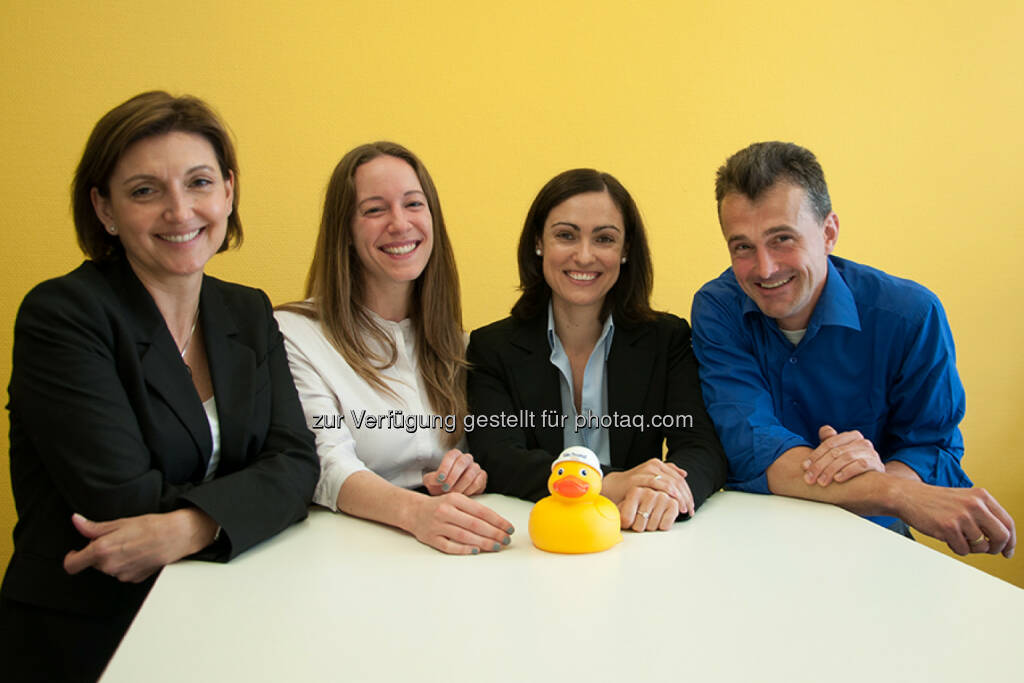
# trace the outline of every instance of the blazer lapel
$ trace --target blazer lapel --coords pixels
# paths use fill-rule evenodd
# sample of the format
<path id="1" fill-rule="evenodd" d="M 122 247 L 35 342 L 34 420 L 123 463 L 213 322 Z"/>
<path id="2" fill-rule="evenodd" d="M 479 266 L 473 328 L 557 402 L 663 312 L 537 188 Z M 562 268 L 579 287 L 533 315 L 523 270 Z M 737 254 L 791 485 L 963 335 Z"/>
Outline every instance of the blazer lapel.
<path id="1" fill-rule="evenodd" d="M 607 359 L 608 399 L 608 409 L 611 414 L 632 415 L 643 405 L 657 351 L 656 338 L 649 325 L 621 325 L 616 321 L 611 350 Z M 611 463 L 614 468 L 625 468 L 634 435 L 634 428 L 609 429 Z"/>
<path id="2" fill-rule="evenodd" d="M 127 261 L 123 261 L 105 271 L 113 290 L 124 303 L 122 310 L 125 322 L 133 327 L 137 350 L 146 384 L 165 402 L 187 430 L 204 462 L 208 461 L 212 448 L 212 441 L 207 419 L 186 367 L 163 318 L 151 296 L 135 275 Z"/>
<path id="3" fill-rule="evenodd" d="M 512 360 L 514 364 L 510 371 L 516 373 L 523 405 L 539 409 L 534 415 L 534 431 L 540 448 L 555 454 L 563 451 L 563 429 L 554 425 L 554 417 L 563 415 L 561 403 L 561 392 L 558 370 L 550 361 L 551 350 L 547 338 L 547 315 L 545 307 L 545 313 L 521 324 L 514 332 L 511 341 L 514 348 L 522 354 Z M 542 418 L 545 410 L 549 417 L 548 426 L 544 426 Z"/>
<path id="4" fill-rule="evenodd" d="M 201 318 L 220 425 L 221 455 L 219 472 L 231 472 L 238 468 L 244 457 L 246 421 L 252 410 L 255 355 L 251 348 L 237 340 L 238 329 L 230 308 L 225 304 L 216 280 L 209 277 L 204 277 L 201 299 Z"/>

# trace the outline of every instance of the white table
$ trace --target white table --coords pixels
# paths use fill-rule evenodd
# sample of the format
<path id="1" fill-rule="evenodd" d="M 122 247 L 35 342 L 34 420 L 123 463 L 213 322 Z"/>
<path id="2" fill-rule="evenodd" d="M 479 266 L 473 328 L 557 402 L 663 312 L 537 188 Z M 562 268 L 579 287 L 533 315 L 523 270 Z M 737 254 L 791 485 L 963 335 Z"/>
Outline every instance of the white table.
<path id="1" fill-rule="evenodd" d="M 660 533 L 626 534 L 623 543 L 604 553 L 578 556 L 547 554 L 531 546 L 526 528 L 531 504 L 491 494 L 480 499 L 516 524 L 512 545 L 494 555 L 446 556 L 391 528 L 317 509 L 310 518 L 225 565 L 186 561 L 166 568 L 105 673 L 104 683 L 150 681 L 507 681 L 538 683 L 549 681 L 854 681 L 859 682 L 1024 681 L 1019 651 L 1024 642 L 1024 591 L 834 507 L 786 498 L 726 492 L 715 494 L 694 519 Z"/>

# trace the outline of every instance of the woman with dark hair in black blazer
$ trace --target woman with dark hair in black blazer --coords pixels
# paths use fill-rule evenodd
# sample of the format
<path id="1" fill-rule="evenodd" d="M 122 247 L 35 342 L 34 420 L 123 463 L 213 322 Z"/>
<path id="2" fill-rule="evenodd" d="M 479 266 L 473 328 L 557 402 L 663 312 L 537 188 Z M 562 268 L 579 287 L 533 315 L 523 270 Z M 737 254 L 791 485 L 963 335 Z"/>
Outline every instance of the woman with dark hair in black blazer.
<path id="1" fill-rule="evenodd" d="M 639 210 L 626 190 L 613 176 L 585 168 L 562 172 L 544 186 L 530 208 L 519 243 L 518 258 L 522 294 L 508 318 L 472 332 L 467 355 L 469 361 L 468 396 L 476 427 L 468 433 L 470 448 L 488 474 L 488 491 L 536 500 L 547 494 L 546 484 L 552 461 L 565 446 L 584 445 L 596 452 L 605 471 L 602 493 L 619 506 L 622 527 L 640 531 L 669 529 L 676 518 L 692 515 L 708 496 L 726 482 L 725 455 L 705 410 L 687 323 L 674 315 L 652 311 L 648 303 L 653 281 L 651 261 Z M 515 417 L 516 425 L 502 424 L 501 414 Z M 667 440 L 667 457 L 661 457 Z"/>
<path id="2" fill-rule="evenodd" d="M 14 534 L 15 548 L 0 593 L 0 666 L 12 680 L 96 680 L 163 566 L 187 556 L 223 562 L 304 517 L 320 472 L 312 435 L 307 429 L 269 302 L 262 292 L 204 276 L 204 266 L 215 253 L 241 241 L 236 154 L 223 125 L 203 101 L 149 91 L 126 102 L 104 115 L 92 132 L 73 182 L 73 211 L 79 243 L 90 260 L 67 275 L 40 284 L 25 297 L 16 321 L 10 397 L 12 485 L 19 518 Z"/>

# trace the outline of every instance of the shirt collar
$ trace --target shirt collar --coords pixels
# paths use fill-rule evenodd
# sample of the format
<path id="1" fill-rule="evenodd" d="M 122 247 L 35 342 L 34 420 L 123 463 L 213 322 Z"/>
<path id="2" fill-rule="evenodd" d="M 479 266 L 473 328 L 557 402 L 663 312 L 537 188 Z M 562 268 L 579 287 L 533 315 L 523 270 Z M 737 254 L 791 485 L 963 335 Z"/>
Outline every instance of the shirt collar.
<path id="1" fill-rule="evenodd" d="M 860 331 L 861 327 L 857 307 L 852 293 L 842 276 L 836 268 L 831 257 L 828 258 L 828 273 L 826 283 L 809 322 L 809 327 L 818 327 L 827 325 L 842 326 Z"/>
<path id="2" fill-rule="evenodd" d="M 603 355 L 606 360 L 611 349 L 611 343 L 614 331 L 613 315 L 610 312 L 603 326 L 601 335 L 595 345 L 595 349 L 603 344 Z M 550 348 L 554 351 L 558 351 L 562 350 L 562 345 L 555 331 L 553 311 L 553 304 L 549 299 L 547 322 L 547 337 Z"/>
<path id="3" fill-rule="evenodd" d="M 855 300 L 852 293 L 833 263 L 833 257 L 829 256 L 828 261 L 828 266 L 826 283 L 808 323 L 808 330 L 816 329 L 822 326 L 831 325 L 848 327 L 858 331 L 862 330 Z M 763 315 L 758 307 L 750 297 L 744 294 L 742 308 L 743 316 L 754 313 Z"/>
<path id="4" fill-rule="evenodd" d="M 395 333 L 408 334 L 413 331 L 413 322 L 411 318 L 405 318 L 400 321 L 392 321 L 384 318 L 368 307 L 362 306 L 363 310 L 367 313 L 368 317 L 375 322 L 382 328 L 386 330 L 390 330 Z"/>

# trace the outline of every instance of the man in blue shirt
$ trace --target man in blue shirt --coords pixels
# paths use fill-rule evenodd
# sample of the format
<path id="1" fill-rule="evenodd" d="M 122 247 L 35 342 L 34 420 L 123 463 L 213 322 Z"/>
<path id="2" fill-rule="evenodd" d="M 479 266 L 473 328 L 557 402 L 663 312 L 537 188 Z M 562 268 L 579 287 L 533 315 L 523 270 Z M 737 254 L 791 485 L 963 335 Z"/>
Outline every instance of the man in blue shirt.
<path id="1" fill-rule="evenodd" d="M 822 170 L 812 152 L 787 142 L 757 143 L 735 154 L 717 171 L 716 190 L 720 223 L 733 266 L 698 292 L 692 305 L 693 337 L 707 407 L 730 460 L 730 488 L 831 502 L 903 532 L 908 525 L 947 543 L 954 552 L 1014 553 L 1015 531 L 1013 519 L 986 490 L 973 487 L 960 465 L 964 445 L 958 426 L 964 414 L 965 395 L 956 370 L 952 336 L 940 300 L 922 286 L 831 255 L 838 237 L 839 219 L 833 210 Z"/>

